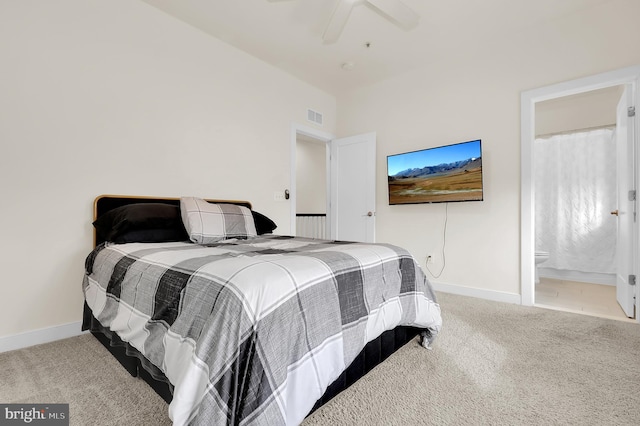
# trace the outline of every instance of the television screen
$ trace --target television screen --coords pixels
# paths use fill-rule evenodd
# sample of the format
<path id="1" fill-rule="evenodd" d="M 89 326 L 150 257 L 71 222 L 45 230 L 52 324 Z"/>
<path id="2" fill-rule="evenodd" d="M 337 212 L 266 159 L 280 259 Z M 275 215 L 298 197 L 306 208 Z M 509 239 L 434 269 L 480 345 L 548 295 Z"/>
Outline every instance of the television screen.
<path id="1" fill-rule="evenodd" d="M 389 205 L 404 204 L 449 202 L 472 201 L 483 201 L 483 193 L 481 139 L 467 142 L 387 156 L 389 200 Z"/>

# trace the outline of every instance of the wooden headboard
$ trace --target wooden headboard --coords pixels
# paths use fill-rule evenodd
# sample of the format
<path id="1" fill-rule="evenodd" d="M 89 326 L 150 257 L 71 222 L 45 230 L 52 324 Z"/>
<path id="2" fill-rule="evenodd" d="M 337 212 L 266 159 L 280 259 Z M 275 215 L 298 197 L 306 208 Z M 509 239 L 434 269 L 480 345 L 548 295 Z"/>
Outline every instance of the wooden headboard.
<path id="1" fill-rule="evenodd" d="M 108 211 L 128 204 L 145 203 L 163 203 L 180 206 L 180 197 L 157 197 L 143 196 L 121 195 L 100 195 L 94 200 L 93 221 L 94 221 L 100 216 Z M 237 200 L 205 199 L 208 203 L 223 203 L 241 205 L 251 209 L 252 205 L 249 201 Z M 96 233 L 94 228 L 94 246 L 99 243 Z"/>

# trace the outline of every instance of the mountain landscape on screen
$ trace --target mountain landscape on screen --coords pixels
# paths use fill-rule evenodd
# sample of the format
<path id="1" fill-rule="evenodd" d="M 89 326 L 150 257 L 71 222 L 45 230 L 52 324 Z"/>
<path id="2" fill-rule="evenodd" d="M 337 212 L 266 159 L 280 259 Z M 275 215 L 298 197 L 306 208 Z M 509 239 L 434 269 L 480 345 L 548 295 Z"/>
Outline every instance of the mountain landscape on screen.
<path id="1" fill-rule="evenodd" d="M 482 159 L 480 149 L 480 141 L 472 141 L 472 142 L 407 153 L 388 157 L 388 168 L 389 204 L 405 204 L 468 201 L 483 201 Z M 478 145 L 469 147 L 480 155 L 461 159 L 457 158 L 453 161 L 434 164 L 429 162 L 441 158 L 450 158 L 445 155 L 448 148 L 455 147 L 460 153 L 463 145 L 473 143 Z M 425 165 L 421 167 L 411 167 L 397 171 L 391 170 L 403 164 L 414 164 L 421 161 Z"/>
<path id="2" fill-rule="evenodd" d="M 466 160 L 445 164 L 441 164 L 434 166 L 428 166 L 421 168 L 414 168 L 405 170 L 389 177 L 389 181 L 405 178 L 426 177 L 430 175 L 432 176 L 438 173 L 449 173 L 461 169 L 464 171 L 469 171 L 475 168 L 481 168 L 481 158 L 472 158 Z"/>

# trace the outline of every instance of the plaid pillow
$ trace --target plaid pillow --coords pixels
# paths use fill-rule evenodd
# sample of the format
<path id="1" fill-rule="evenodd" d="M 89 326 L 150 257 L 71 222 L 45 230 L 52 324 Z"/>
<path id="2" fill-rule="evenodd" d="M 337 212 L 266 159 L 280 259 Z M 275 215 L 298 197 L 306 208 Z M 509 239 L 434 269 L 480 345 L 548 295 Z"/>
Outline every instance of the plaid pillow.
<path id="1" fill-rule="evenodd" d="M 211 204 L 202 199 L 194 197 L 181 197 L 180 206 L 183 223 L 191 241 L 200 244 L 208 244 L 227 239 L 235 238 L 244 239 L 257 236 L 254 220 L 250 209 L 243 206 L 228 204 Z"/>

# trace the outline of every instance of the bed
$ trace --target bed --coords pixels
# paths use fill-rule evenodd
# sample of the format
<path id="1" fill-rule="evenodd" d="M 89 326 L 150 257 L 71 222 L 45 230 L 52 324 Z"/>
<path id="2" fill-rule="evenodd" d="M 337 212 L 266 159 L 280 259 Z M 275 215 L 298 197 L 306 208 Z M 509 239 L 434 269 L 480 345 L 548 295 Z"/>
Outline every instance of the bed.
<path id="1" fill-rule="evenodd" d="M 85 297 L 83 330 L 89 330 L 133 376 L 140 376 L 169 403 L 169 416 L 175 424 L 299 424 L 308 414 L 340 392 L 411 340 L 428 348 L 443 324 L 432 288 L 409 252 L 393 245 L 332 241 L 274 235 L 275 223 L 253 209 L 248 201 L 226 200 L 204 200 L 193 197 L 169 198 L 102 196 L 96 199 L 94 211 L 95 247 L 86 260 L 83 290 Z"/>

